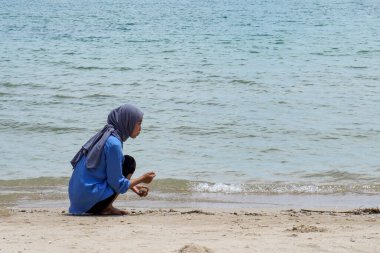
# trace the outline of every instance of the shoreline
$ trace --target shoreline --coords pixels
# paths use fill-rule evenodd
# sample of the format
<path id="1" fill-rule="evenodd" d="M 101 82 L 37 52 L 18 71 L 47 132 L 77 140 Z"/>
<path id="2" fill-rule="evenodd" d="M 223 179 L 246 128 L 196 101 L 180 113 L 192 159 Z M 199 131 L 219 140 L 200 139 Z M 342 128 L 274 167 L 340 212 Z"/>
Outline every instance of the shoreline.
<path id="1" fill-rule="evenodd" d="M 271 252 L 379 252 L 380 228 L 380 215 L 377 208 L 374 213 L 367 212 L 339 212 L 328 210 L 322 211 L 318 210 L 270 209 L 257 208 L 251 209 L 239 209 L 235 210 L 206 208 L 198 209 L 187 208 L 147 209 L 136 208 L 131 209 L 132 213 L 126 216 L 69 216 L 63 208 L 10 208 L 8 214 L 0 217 L 2 224 L 0 228 L 0 252 L 51 252 L 54 248 L 54 252 L 102 252 L 106 251 L 113 252 L 211 253 L 232 252 L 236 253 Z"/>
<path id="2" fill-rule="evenodd" d="M 140 208 L 144 209 L 153 208 L 205 208 L 233 210 L 244 209 L 316 209 L 341 210 L 364 208 L 377 208 L 380 204 L 380 194 L 328 194 L 324 195 L 314 194 L 233 194 L 195 193 L 175 196 L 159 195 L 153 193 L 146 198 L 140 198 L 131 194 L 120 195 L 114 205 L 123 208 Z M 43 195 L 39 198 L 23 198 L 22 195 L 9 202 L 4 201 L 0 202 L 0 206 L 6 207 L 27 208 L 68 208 L 69 204 L 68 197 L 62 196 L 58 198 L 51 198 Z"/>

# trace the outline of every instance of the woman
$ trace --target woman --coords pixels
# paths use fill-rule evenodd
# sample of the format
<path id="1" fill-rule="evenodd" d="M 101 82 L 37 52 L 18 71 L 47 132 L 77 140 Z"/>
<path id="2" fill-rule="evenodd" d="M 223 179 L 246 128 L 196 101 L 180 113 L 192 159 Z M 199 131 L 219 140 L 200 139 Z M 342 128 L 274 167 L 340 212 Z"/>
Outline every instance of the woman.
<path id="1" fill-rule="evenodd" d="M 154 172 L 147 173 L 136 179 L 130 179 L 136 167 L 135 160 L 130 156 L 123 156 L 122 150 L 123 144 L 129 137 L 135 138 L 140 134 L 143 117 L 143 113 L 137 108 L 132 105 L 125 104 L 111 111 L 108 116 L 107 123 L 104 128 L 91 138 L 78 152 L 71 161 L 73 168 L 73 172 L 69 184 L 69 191 L 70 205 L 69 212 L 73 214 L 82 214 L 87 213 L 105 215 L 126 215 L 128 212 L 113 207 L 113 203 L 119 194 L 125 193 L 129 189 L 131 189 L 142 198 L 148 194 L 148 188 L 138 184 L 143 183 L 149 184 L 155 176 Z"/>

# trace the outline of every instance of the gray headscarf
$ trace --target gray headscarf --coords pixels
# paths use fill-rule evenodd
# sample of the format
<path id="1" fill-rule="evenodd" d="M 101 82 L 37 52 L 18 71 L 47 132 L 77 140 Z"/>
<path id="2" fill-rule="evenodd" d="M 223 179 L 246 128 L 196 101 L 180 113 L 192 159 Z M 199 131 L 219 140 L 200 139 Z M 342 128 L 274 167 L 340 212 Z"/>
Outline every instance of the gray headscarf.
<path id="1" fill-rule="evenodd" d="M 104 128 L 87 141 L 77 153 L 71 161 L 72 166 L 74 168 L 81 158 L 85 155 L 87 159 L 87 168 L 95 168 L 98 164 L 105 144 L 109 136 L 112 135 L 119 139 L 122 143 L 127 140 L 130 135 L 133 131 L 135 124 L 143 119 L 143 112 L 139 109 L 132 105 L 126 104 L 111 111 L 108 116 L 107 123 Z"/>

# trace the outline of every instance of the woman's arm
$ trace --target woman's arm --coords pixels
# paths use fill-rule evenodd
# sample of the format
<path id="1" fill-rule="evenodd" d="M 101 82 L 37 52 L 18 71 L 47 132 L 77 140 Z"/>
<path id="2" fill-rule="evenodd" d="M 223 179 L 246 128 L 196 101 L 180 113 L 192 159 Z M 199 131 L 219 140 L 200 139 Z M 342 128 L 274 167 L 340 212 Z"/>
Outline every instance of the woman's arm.
<path id="1" fill-rule="evenodd" d="M 128 190 L 141 183 L 145 183 L 148 184 L 152 181 L 155 176 L 155 172 L 150 172 L 143 175 L 135 179 L 129 179 L 125 177 L 122 173 L 122 166 L 123 158 L 122 149 L 120 145 L 112 144 L 114 145 L 110 145 L 106 152 L 106 159 L 107 167 L 106 171 L 107 175 L 107 181 L 112 188 L 118 193 L 124 194 Z"/>
<path id="2" fill-rule="evenodd" d="M 152 181 L 155 176 L 155 173 L 153 172 L 149 172 L 135 179 L 131 179 L 130 181 L 130 185 L 129 187 L 130 189 L 135 186 L 141 183 L 145 183 L 148 184 Z"/>
<path id="3" fill-rule="evenodd" d="M 116 193 L 120 193 L 122 194 L 126 192 L 130 187 L 130 181 L 122 175 L 122 165 L 123 157 L 122 150 L 120 145 L 119 145 L 114 144 L 109 146 L 108 150 L 106 152 L 106 165 L 107 181 L 108 183 L 113 189 Z"/>

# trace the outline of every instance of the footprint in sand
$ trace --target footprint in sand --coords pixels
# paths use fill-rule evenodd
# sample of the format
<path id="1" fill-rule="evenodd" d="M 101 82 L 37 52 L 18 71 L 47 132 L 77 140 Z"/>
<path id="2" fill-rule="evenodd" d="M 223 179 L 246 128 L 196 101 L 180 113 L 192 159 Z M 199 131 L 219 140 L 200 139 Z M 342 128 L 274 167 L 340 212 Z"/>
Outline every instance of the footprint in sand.
<path id="1" fill-rule="evenodd" d="M 192 244 L 188 245 L 186 245 L 181 248 L 178 252 L 179 253 L 213 253 L 215 252 L 206 247 L 201 246 Z"/>

